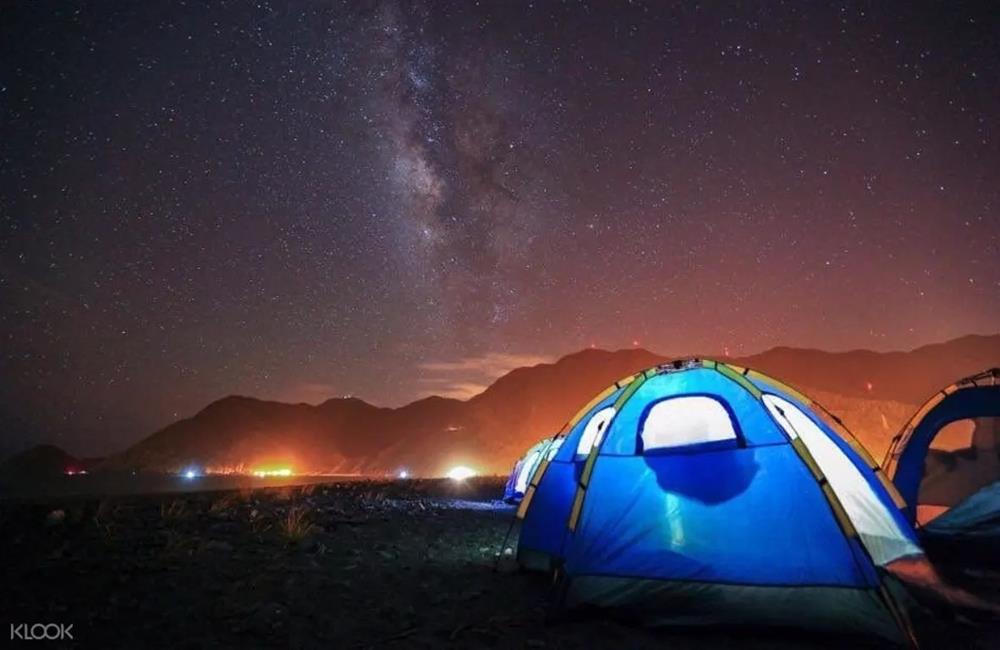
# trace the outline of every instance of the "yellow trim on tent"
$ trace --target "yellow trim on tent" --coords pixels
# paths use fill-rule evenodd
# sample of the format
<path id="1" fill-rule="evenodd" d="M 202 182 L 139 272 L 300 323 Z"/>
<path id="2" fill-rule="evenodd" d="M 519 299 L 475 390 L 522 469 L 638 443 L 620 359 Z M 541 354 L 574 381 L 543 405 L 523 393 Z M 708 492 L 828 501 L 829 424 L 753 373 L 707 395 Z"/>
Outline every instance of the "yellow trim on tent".
<path id="1" fill-rule="evenodd" d="M 550 462 L 548 458 L 548 451 L 551 447 L 552 441 L 545 449 L 543 458 L 535 469 L 529 482 L 516 514 L 516 518 L 523 519 L 527 511 L 528 505 L 533 497 L 535 491 Z"/>
<path id="2" fill-rule="evenodd" d="M 838 497 L 819 466 L 801 438 L 797 436 L 790 443 L 819 485 L 833 513 L 845 535 L 852 538 L 857 536 L 857 532 L 847 515 Z"/>
<path id="3" fill-rule="evenodd" d="M 832 487 L 825 479 L 821 486 L 823 493 L 830 505 L 839 524 L 848 538 L 858 538 L 857 531 L 850 520 L 843 506 Z"/>
<path id="4" fill-rule="evenodd" d="M 831 427 L 866 464 L 876 475 L 891 497 L 895 505 L 901 509 L 905 507 L 905 503 L 895 486 L 890 482 L 880 468 L 879 464 L 867 449 L 841 421 L 822 405 L 787 384 L 755 370 L 750 369 L 748 374 L 767 383 L 792 396 L 807 405 L 816 407 L 832 421 Z"/>
<path id="5" fill-rule="evenodd" d="M 888 478 L 881 468 L 874 468 L 876 477 L 889 494 L 897 508 L 902 509 L 906 508 L 906 503 L 896 487 Z"/>
<path id="6" fill-rule="evenodd" d="M 618 380 L 603 390 L 574 415 L 564 426 L 559 435 L 566 433 L 574 426 L 593 408 L 602 401 L 619 389 L 629 385 L 635 380 L 640 373 L 635 373 Z"/>
<path id="7" fill-rule="evenodd" d="M 792 446 L 815 479 L 818 481 L 824 480 L 824 475 L 812 456 L 808 451 L 804 443 L 800 438 L 796 437 L 791 442 Z"/>
<path id="8" fill-rule="evenodd" d="M 524 519 L 526 513 L 536 490 L 536 485 L 529 485 L 526 490 L 518 509 L 516 516 L 517 519 Z"/>
<path id="9" fill-rule="evenodd" d="M 591 410 L 598 404 L 619 389 L 628 386 L 634 382 L 642 373 L 636 373 L 620 379 L 603 390 L 580 410 L 566 423 L 561 431 L 550 442 L 550 447 L 556 438 L 562 438 Z M 517 512 L 516 517 L 521 519 L 525 517 L 537 486 L 541 481 L 549 465 L 548 452 L 549 447 L 547 447 L 541 461 L 533 473 L 526 491 Z"/>
<path id="10" fill-rule="evenodd" d="M 750 370 L 746 373 L 753 373 L 755 378 L 759 378 L 798 399 L 808 406 L 815 405 L 829 417 L 846 433 L 846 437 L 838 433 L 848 444 L 869 466 L 889 493 L 897 507 L 904 508 L 905 504 L 895 487 L 886 477 L 870 454 L 839 419 L 824 407 L 786 384 L 754 370 Z M 826 499 L 838 523 L 846 537 L 860 539 L 857 531 L 846 512 L 841 501 L 801 439 L 797 435 L 792 441 L 792 446 L 809 470 L 817 480 Z M 913 649 L 918 647 L 910 621 L 903 612 L 898 610 L 892 596 L 880 578 L 879 583 L 879 593 L 898 626 L 907 637 Z M 894 441 L 889 453 L 894 449 L 900 434 Z M 867 548 L 861 543 L 867 554 Z"/>
<path id="11" fill-rule="evenodd" d="M 875 470 L 879 468 L 879 464 L 874 459 L 864 446 L 844 427 L 845 435 L 842 437 L 851 449 L 860 456 L 870 469 Z"/>
<path id="12" fill-rule="evenodd" d="M 954 390 L 948 391 L 949 388 L 954 389 L 954 384 L 937 393 L 923 404 L 914 415 L 907 423 L 905 427 L 906 433 L 903 438 L 908 439 L 909 435 L 915 428 L 918 423 L 935 407 Z"/>
<path id="13" fill-rule="evenodd" d="M 579 486 L 575 495 L 573 504 L 568 522 L 568 529 L 575 532 L 581 511 L 585 493 L 585 489 Z"/>
<path id="14" fill-rule="evenodd" d="M 742 374 L 736 371 L 728 365 L 723 363 L 717 363 L 716 370 L 740 385 L 753 395 L 754 397 L 759 399 L 762 395 L 762 391 Z"/>
<path id="15" fill-rule="evenodd" d="M 542 459 L 536 467 L 529 482 L 530 485 L 536 485 L 537 487 L 539 481 L 534 480 L 537 476 L 539 480 L 546 470 L 550 462 L 550 461 L 547 457 Z"/>
<path id="16" fill-rule="evenodd" d="M 894 475 L 897 468 L 897 461 L 902 449 L 907 445 L 916 427 L 932 409 L 939 405 L 945 398 L 962 388 L 961 383 L 965 380 L 960 380 L 949 385 L 936 393 L 925 402 L 894 437 L 883 461 L 883 465 L 890 476 Z"/>
<path id="17" fill-rule="evenodd" d="M 600 446 L 607 438 L 614 421 L 614 416 L 604 430 L 600 443 L 593 445 L 589 451 L 586 461 L 579 480 L 572 510 L 567 525 L 570 531 L 575 531 L 582 508 L 584 497 L 597 459 Z M 633 380 L 614 403 L 615 415 L 620 411 L 622 407 L 648 378 L 657 374 L 657 369 L 650 369 L 637 374 Z"/>
<path id="18" fill-rule="evenodd" d="M 857 533 L 836 493 L 828 481 L 824 473 L 804 442 L 797 434 L 791 440 L 791 445 L 803 463 L 810 472 L 819 485 L 830 507 L 842 530 L 847 537 L 857 537 Z M 791 431 L 795 431 L 793 425 Z"/>
<path id="19" fill-rule="evenodd" d="M 889 457 L 897 454 L 895 449 L 905 447 L 917 426 L 927 415 L 931 410 L 943 401 L 947 397 L 956 391 L 960 389 L 959 382 L 955 382 L 946 386 L 937 392 L 920 407 L 906 423 L 903 427 L 898 436 L 894 439 L 893 444 L 888 453 Z M 886 467 L 890 464 L 886 462 Z"/>
<path id="20" fill-rule="evenodd" d="M 615 382 L 615 385 L 620 388 L 624 387 L 634 381 L 639 373 L 633 373 Z"/>
<path id="21" fill-rule="evenodd" d="M 781 391 L 786 393 L 807 405 L 813 405 L 813 400 L 801 392 L 787 384 L 754 369 L 749 369 L 748 374 L 756 379 L 764 381 Z"/>
<path id="22" fill-rule="evenodd" d="M 574 415 L 564 426 L 560 434 L 568 433 L 592 408 L 612 394 L 620 387 L 616 383 L 603 390 Z"/>
<path id="23" fill-rule="evenodd" d="M 926 401 L 893 438 L 889 448 L 883 460 L 883 466 L 888 477 L 893 477 L 898 469 L 898 461 L 903 449 L 907 446 L 917 425 L 926 417 L 928 413 L 950 395 L 961 390 L 982 385 L 995 385 L 1000 374 L 997 369 L 990 369 L 974 375 L 957 380 L 936 393 Z M 990 379 L 991 384 L 981 384 L 977 382 Z"/>

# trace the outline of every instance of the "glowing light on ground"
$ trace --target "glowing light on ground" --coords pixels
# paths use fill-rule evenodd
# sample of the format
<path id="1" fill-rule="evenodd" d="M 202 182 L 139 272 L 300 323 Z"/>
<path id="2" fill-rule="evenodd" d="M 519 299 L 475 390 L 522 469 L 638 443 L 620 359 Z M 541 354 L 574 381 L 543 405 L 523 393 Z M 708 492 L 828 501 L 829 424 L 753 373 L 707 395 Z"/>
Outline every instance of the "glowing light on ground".
<path id="1" fill-rule="evenodd" d="M 253 475 L 260 478 L 267 477 L 285 477 L 292 476 L 294 472 L 289 468 L 279 468 L 275 469 L 259 469 L 254 471 Z"/>
<path id="2" fill-rule="evenodd" d="M 409 473 L 407 470 L 403 469 L 398 472 L 397 477 L 400 479 L 405 479 L 409 478 Z"/>
<path id="3" fill-rule="evenodd" d="M 452 468 L 447 472 L 446 477 L 453 480 L 460 481 L 476 476 L 476 472 L 471 468 L 464 466 L 457 466 Z"/>

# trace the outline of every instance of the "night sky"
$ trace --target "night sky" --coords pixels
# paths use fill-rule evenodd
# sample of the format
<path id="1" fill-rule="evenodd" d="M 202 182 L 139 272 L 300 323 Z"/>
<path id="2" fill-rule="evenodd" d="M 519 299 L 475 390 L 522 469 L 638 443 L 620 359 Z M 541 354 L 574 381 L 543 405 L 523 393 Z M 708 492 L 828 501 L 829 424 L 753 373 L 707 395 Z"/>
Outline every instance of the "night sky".
<path id="1" fill-rule="evenodd" d="M 637 345 L 667 354 L 759 351 L 773 345 L 901 350 L 970 333 L 1000 331 L 1000 23 L 991 3 L 705 3 L 477 3 L 463 2 L 120 3 L 5 2 L 0 10 L 0 413 L 10 436 L 47 439 L 78 453 L 107 453 L 230 392 L 309 403 L 349 394 L 392 406 L 432 393 L 465 397 L 510 367 L 544 361 L 591 345 L 611 349 Z"/>

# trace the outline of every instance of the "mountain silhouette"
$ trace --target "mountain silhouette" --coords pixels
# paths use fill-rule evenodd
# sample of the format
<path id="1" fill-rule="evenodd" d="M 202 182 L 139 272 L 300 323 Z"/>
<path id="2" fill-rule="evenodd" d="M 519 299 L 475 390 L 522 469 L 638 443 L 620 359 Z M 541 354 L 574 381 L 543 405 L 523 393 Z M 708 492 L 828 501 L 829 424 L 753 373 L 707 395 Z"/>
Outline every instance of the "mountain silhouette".
<path id="1" fill-rule="evenodd" d="M 530 444 L 559 430 L 565 421 L 592 396 L 617 379 L 669 359 L 642 349 L 611 351 L 587 349 L 550 363 L 516 369 L 501 377 L 481 393 L 467 400 L 429 397 L 398 408 L 381 408 L 353 398 L 331 399 L 318 405 L 281 403 L 234 395 L 212 403 L 198 413 L 164 428 L 104 462 L 104 467 L 174 472 L 192 465 L 203 468 L 251 470 L 262 467 L 287 466 L 298 472 L 394 473 L 404 468 L 414 475 L 439 475 L 455 464 L 467 464 L 482 472 L 503 473 Z M 876 352 L 864 350 L 837 352 L 782 347 L 727 361 L 758 369 L 806 392 L 839 415 L 878 458 L 891 436 L 924 400 L 949 382 L 1000 363 L 1000 335 L 980 336 L 973 335 L 904 352 Z"/>
<path id="2" fill-rule="evenodd" d="M 10 456 L 0 464 L 0 481 L 6 481 L 30 478 L 48 478 L 58 476 L 70 471 L 75 472 L 85 468 L 85 462 L 72 456 L 57 446 L 49 444 L 40 444 Z"/>

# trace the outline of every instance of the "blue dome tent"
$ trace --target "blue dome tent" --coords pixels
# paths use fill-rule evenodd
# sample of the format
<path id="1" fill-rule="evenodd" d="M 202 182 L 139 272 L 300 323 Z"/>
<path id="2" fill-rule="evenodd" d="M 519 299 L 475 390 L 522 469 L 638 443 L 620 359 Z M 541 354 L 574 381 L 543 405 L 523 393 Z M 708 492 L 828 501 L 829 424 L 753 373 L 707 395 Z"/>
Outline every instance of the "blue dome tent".
<path id="1" fill-rule="evenodd" d="M 909 637 L 907 618 L 884 583 L 881 568 L 897 559 L 922 554 L 901 509 L 903 502 L 869 455 L 849 434 L 842 437 L 813 410 L 811 400 L 761 373 L 715 361 L 687 360 L 661 365 L 614 383 L 570 420 L 559 435 L 565 441 L 551 459 L 543 459 L 531 479 L 518 512 L 522 522 L 517 558 L 525 568 L 557 571 L 561 606 L 590 605 L 623 609 L 651 623 L 791 625 L 872 634 L 899 641 Z"/>
<path id="2" fill-rule="evenodd" d="M 530 479 L 545 453 L 553 454 L 561 443 L 561 439 L 546 438 L 532 446 L 515 464 L 505 486 L 503 501 L 512 504 L 518 504 L 522 499 Z"/>
<path id="3" fill-rule="evenodd" d="M 967 561 L 996 565 L 1000 562 L 995 550 L 1000 546 L 1000 369 L 995 368 L 960 380 L 944 388 L 927 401 L 894 438 L 883 464 L 907 504 L 905 509 L 906 517 L 918 527 L 918 533 L 930 552 L 939 550 Z"/>

